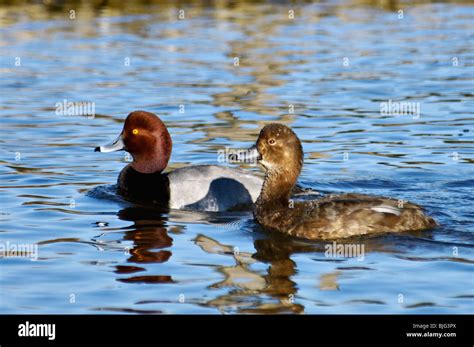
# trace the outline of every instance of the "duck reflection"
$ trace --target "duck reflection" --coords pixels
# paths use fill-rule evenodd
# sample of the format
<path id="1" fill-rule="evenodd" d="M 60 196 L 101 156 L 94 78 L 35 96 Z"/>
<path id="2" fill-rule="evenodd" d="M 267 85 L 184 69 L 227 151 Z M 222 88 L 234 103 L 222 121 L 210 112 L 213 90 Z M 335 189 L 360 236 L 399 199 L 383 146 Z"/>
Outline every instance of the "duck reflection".
<path id="1" fill-rule="evenodd" d="M 171 218 L 174 222 L 191 223 L 214 224 L 226 224 L 238 221 L 242 214 L 238 212 L 230 213 L 223 217 L 217 214 L 176 210 L 171 212 L 167 209 L 158 209 L 155 207 L 138 206 L 127 207 L 119 211 L 118 216 L 121 220 L 132 221 L 133 225 L 124 232 L 123 240 L 132 241 L 132 247 L 128 249 L 129 256 L 126 262 L 138 264 L 163 263 L 168 262 L 172 255 L 171 247 L 173 246 L 173 238 L 168 234 L 179 234 L 183 232 L 184 227 L 175 225 L 170 227 L 167 221 Z M 175 283 L 171 275 L 153 275 L 137 276 L 136 275 L 126 278 L 119 278 L 118 281 L 129 283 Z M 118 265 L 115 272 L 119 274 L 130 274 L 148 270 L 144 267 L 129 265 Z"/>
<path id="2" fill-rule="evenodd" d="M 317 305 L 328 305 L 324 302 L 312 299 L 306 300 L 303 293 L 298 293 L 300 280 L 295 257 L 302 253 L 310 254 L 315 266 L 333 264 L 328 271 L 321 271 L 317 277 L 308 280 L 314 281 L 314 289 L 321 291 L 336 291 L 344 289 L 339 282 L 348 276 L 354 276 L 360 270 L 373 270 L 367 266 L 344 265 L 347 259 L 328 257 L 325 253 L 328 243 L 296 239 L 282 234 L 262 233 L 258 226 L 253 226 L 253 250 L 247 252 L 241 251 L 233 245 L 225 244 L 204 234 L 199 234 L 191 241 L 207 254 L 223 256 L 222 260 L 209 265 L 223 277 L 218 281 L 207 286 L 207 290 L 219 292 L 210 299 L 201 299 L 194 301 L 196 305 L 215 308 L 222 313 L 251 313 L 268 314 L 305 313 L 305 302 L 312 302 Z M 249 218 L 248 213 L 221 214 L 183 211 L 159 211 L 155 209 L 139 207 L 129 207 L 120 211 L 118 215 L 121 220 L 133 221 L 133 228 L 128 228 L 122 238 L 133 243 L 129 251 L 128 264 L 116 265 L 116 273 L 129 277 L 117 278 L 119 282 L 153 284 L 176 283 L 171 274 L 158 274 L 142 275 L 139 273 L 153 269 L 145 264 L 156 264 L 168 262 L 172 256 L 173 236 L 184 232 L 183 227 L 175 225 L 169 226 L 168 221 L 188 224 L 235 225 L 235 233 L 239 233 L 243 218 Z M 387 253 L 396 252 L 390 245 L 396 247 L 390 235 L 381 237 L 345 239 L 338 243 L 363 244 L 366 256 L 369 252 L 382 252 Z M 403 242 L 401 235 L 396 240 Z M 161 299 L 153 302 L 162 303 Z M 230 258 L 233 264 L 227 263 Z"/>
<path id="3" fill-rule="evenodd" d="M 173 240 L 168 234 L 166 226 L 166 210 L 161 212 L 154 209 L 138 207 L 131 207 L 123 209 L 119 212 L 118 217 L 123 220 L 133 221 L 134 225 L 133 229 L 126 231 L 123 240 L 132 241 L 133 245 L 129 250 L 130 257 L 126 260 L 130 263 L 136 263 L 140 264 L 151 263 L 163 263 L 168 261 L 172 255 L 171 251 L 164 248 L 169 248 L 173 245 Z M 170 275 L 149 275 L 147 276 L 134 276 L 126 278 L 119 278 L 118 281 L 130 283 L 130 282 L 147 283 L 170 283 L 174 282 Z M 123 265 L 116 267 L 116 272 L 123 274 L 134 273 L 140 271 L 145 271 L 145 268 L 134 266 Z"/>
<path id="4" fill-rule="evenodd" d="M 202 250 L 208 253 L 232 257 L 236 265 L 228 266 L 220 266 L 216 269 L 224 276 L 224 280 L 214 284 L 208 288 L 213 289 L 227 287 L 232 289 L 225 294 L 219 296 L 207 302 L 207 306 L 215 307 L 222 313 L 236 312 L 241 313 L 300 313 L 304 312 L 304 306 L 295 302 L 295 296 L 297 292 L 297 284 L 290 279 L 296 272 L 296 263 L 289 258 L 292 253 L 311 249 L 305 245 L 291 244 L 281 241 L 278 237 L 259 239 L 254 241 L 255 253 L 239 252 L 232 246 L 222 244 L 215 240 L 204 235 L 200 235 L 193 240 Z M 269 267 L 263 272 L 255 269 L 251 269 L 251 265 L 259 262 L 268 263 Z M 274 299 L 271 303 L 265 298 L 269 296 Z"/>
<path id="5" fill-rule="evenodd" d="M 223 244 L 205 235 L 200 235 L 193 240 L 206 253 L 220 255 L 233 258 L 235 265 L 216 267 L 217 271 L 223 275 L 224 279 L 209 286 L 209 289 L 216 289 L 229 288 L 227 292 L 206 302 L 206 306 L 214 307 L 223 313 L 254 313 L 265 314 L 304 313 L 305 309 L 304 303 L 305 299 L 303 295 L 298 294 L 299 288 L 295 278 L 298 274 L 296 262 L 291 258 L 300 253 L 309 253 L 314 254 L 315 267 L 317 262 L 334 264 L 329 272 L 321 272 L 319 277 L 314 278 L 314 289 L 321 291 L 341 291 L 341 279 L 356 275 L 357 271 L 374 269 L 366 266 L 343 266 L 349 258 L 340 258 L 334 259 L 325 255 L 328 246 L 328 242 L 316 242 L 301 240 L 278 234 L 262 234 L 255 230 L 256 239 L 254 241 L 255 252 L 237 252 L 235 247 Z M 376 252 L 395 252 L 391 247 L 393 235 L 378 237 L 355 238 L 340 240 L 339 244 L 359 244 L 364 246 L 365 253 Z M 328 302 L 308 300 L 319 306 L 328 306 Z M 265 270 L 260 270 L 258 264 L 269 264 Z"/>

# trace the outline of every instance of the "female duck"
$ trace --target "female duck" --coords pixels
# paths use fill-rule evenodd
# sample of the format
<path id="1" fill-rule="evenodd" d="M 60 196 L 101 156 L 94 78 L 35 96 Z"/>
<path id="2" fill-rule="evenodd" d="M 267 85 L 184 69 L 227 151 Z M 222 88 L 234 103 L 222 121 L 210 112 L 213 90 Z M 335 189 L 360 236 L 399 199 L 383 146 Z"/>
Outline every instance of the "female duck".
<path id="1" fill-rule="evenodd" d="M 172 144 L 171 137 L 164 123 L 155 114 L 143 111 L 136 111 L 129 114 L 126 119 L 122 131 L 116 140 L 105 146 L 96 147 L 94 151 L 107 152 L 123 150 L 127 151 L 133 156 L 133 162 L 123 169 L 118 178 L 118 189 L 120 194 L 135 200 L 154 203 L 174 209 L 185 209 L 205 211 L 222 211 L 249 207 L 257 198 L 262 186 L 263 179 L 244 170 L 212 165 L 202 165 L 180 168 L 168 173 L 163 173 L 171 156 Z"/>
<path id="2" fill-rule="evenodd" d="M 286 126 L 279 124 L 271 124 L 264 127 L 261 131 L 254 150 L 258 156 L 257 160 L 265 170 L 265 177 L 262 189 L 254 207 L 254 217 L 263 227 L 301 238 L 324 240 L 377 233 L 398 232 L 426 229 L 436 226 L 436 222 L 424 214 L 420 206 L 410 203 L 405 203 L 400 207 L 397 200 L 376 196 L 357 194 L 349 194 L 333 195 L 317 200 L 298 202 L 290 202 L 290 193 L 301 171 L 303 163 L 303 151 L 300 141 L 294 132 Z"/>

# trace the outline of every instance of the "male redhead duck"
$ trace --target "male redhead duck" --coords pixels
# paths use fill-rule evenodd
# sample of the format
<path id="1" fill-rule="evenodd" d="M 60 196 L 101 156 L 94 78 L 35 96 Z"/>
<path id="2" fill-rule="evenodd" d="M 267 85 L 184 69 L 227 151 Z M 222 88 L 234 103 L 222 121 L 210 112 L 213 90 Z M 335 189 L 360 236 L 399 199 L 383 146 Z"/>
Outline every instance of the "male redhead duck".
<path id="1" fill-rule="evenodd" d="M 165 125 L 157 115 L 144 111 L 134 111 L 127 116 L 123 129 L 118 138 L 108 145 L 96 147 L 94 151 L 105 152 L 124 150 L 131 154 L 133 161 L 122 170 L 118 178 L 117 184 L 119 193 L 125 197 L 144 202 L 150 202 L 173 209 L 185 209 L 205 211 L 224 211 L 249 207 L 257 198 L 262 186 L 263 178 L 240 169 L 214 165 L 200 165 L 180 168 L 168 173 L 162 173 L 167 166 L 172 150 L 172 142 L 171 137 Z"/>
<path id="2" fill-rule="evenodd" d="M 433 219 L 425 215 L 421 207 L 415 204 L 406 202 L 399 205 L 399 201 L 389 198 L 371 195 L 353 194 L 332 195 L 316 200 L 294 202 L 290 200 L 290 193 L 301 171 L 303 163 L 303 152 L 301 142 L 293 131 L 286 126 L 279 124 L 270 124 L 262 128 L 255 147 L 251 149 L 260 165 L 264 168 L 265 174 L 263 186 L 259 196 L 254 206 L 254 219 L 265 228 L 298 237 L 317 240 L 327 240 L 367 234 L 411 231 L 431 228 L 437 225 Z"/>

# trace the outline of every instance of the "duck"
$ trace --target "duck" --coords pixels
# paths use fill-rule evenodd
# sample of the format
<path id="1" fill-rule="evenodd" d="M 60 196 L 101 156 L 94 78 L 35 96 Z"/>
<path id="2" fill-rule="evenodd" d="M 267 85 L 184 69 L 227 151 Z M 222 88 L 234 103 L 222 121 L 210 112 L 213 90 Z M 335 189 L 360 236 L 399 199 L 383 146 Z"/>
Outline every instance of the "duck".
<path id="1" fill-rule="evenodd" d="M 166 126 L 158 115 L 150 112 L 138 110 L 129 113 L 124 122 L 123 128 L 117 138 L 108 144 L 96 147 L 94 151 L 99 152 L 127 151 L 132 156 L 132 162 L 122 169 L 117 180 L 117 190 L 120 195 L 130 200 L 146 203 L 152 203 L 166 208 L 202 211 L 224 211 L 239 210 L 247 206 L 251 206 L 256 199 L 263 183 L 263 178 L 245 170 L 216 165 L 198 165 L 179 168 L 169 172 L 164 172 L 170 159 L 172 151 L 172 138 Z"/>
<path id="2" fill-rule="evenodd" d="M 386 233 L 393 233 L 423 230 L 433 228 L 437 225 L 436 221 L 425 214 L 422 207 L 413 203 L 386 197 L 353 193 L 337 194 L 330 194 L 318 199 L 295 201 L 291 198 L 290 194 L 302 170 L 303 164 L 303 149 L 300 140 L 293 130 L 286 125 L 275 123 L 267 125 L 261 129 L 256 145 L 247 151 L 246 156 L 250 157 L 254 156 L 265 173 L 263 185 L 253 208 L 254 219 L 266 230 L 278 232 L 299 238 L 324 241 L 359 236 Z"/>
<path id="3" fill-rule="evenodd" d="M 172 138 L 164 122 L 156 114 L 146 111 L 138 110 L 129 113 L 124 122 L 123 128 L 117 138 L 108 144 L 96 147 L 95 152 L 110 152 L 123 150 L 129 152 L 133 160 L 121 170 L 117 180 L 117 191 L 119 195 L 135 202 L 158 205 L 162 207 L 171 209 L 216 212 L 227 211 L 250 211 L 260 192 L 263 182 L 263 177 L 243 169 L 216 165 L 198 165 L 188 166 L 165 172 L 172 153 Z M 304 194 L 306 190 L 299 188 L 295 193 Z"/>

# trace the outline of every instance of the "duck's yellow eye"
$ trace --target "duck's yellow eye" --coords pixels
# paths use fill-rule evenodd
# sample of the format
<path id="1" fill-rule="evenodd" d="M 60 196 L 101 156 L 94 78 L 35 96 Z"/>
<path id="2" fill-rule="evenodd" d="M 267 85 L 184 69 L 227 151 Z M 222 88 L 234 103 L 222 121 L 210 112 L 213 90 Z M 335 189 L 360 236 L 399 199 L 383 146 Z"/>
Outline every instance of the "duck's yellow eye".
<path id="1" fill-rule="evenodd" d="M 274 145 L 276 143 L 275 139 L 269 139 L 268 142 L 270 145 Z"/>
<path id="2" fill-rule="evenodd" d="M 132 133 L 135 135 L 137 135 L 139 133 L 138 129 L 133 129 Z"/>

